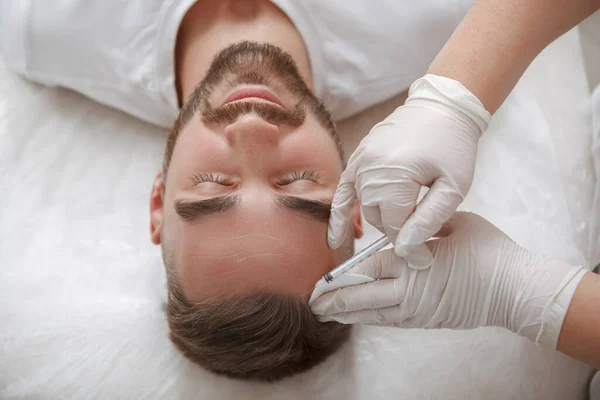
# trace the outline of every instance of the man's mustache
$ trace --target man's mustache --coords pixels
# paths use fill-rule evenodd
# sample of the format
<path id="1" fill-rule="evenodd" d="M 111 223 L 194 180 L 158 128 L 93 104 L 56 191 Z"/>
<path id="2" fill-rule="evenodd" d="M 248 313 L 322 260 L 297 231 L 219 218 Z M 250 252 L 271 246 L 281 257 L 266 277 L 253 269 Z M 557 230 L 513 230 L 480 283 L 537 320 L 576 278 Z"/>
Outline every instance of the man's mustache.
<path id="1" fill-rule="evenodd" d="M 288 109 L 275 104 L 269 103 L 250 101 L 240 101 L 223 105 L 214 109 L 207 107 L 202 113 L 202 121 L 206 124 L 234 123 L 240 116 L 253 113 L 267 121 L 276 124 L 285 124 L 294 127 L 298 127 L 302 125 L 306 117 L 306 110 L 302 102 L 298 103 L 294 108 Z"/>

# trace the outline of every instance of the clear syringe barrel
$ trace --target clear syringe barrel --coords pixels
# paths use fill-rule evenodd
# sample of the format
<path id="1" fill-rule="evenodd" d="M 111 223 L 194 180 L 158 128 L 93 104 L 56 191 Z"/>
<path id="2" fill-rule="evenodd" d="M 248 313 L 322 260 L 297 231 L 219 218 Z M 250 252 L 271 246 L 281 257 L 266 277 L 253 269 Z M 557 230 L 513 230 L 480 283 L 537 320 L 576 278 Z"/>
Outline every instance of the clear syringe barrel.
<path id="1" fill-rule="evenodd" d="M 338 266 L 322 277 L 325 281 L 325 282 L 329 283 L 338 277 L 354 267 L 380 250 L 387 246 L 391 242 L 387 236 L 382 236 L 382 237 L 356 254 L 355 255 Z"/>

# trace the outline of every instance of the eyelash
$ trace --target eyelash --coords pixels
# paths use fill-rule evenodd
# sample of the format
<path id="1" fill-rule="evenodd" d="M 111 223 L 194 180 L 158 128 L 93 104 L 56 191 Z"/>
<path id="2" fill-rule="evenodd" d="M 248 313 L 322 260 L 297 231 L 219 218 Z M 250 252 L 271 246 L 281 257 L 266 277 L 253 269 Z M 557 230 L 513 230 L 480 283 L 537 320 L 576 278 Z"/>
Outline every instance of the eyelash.
<path id="1" fill-rule="evenodd" d="M 319 174 L 313 171 L 294 171 L 293 173 L 283 179 L 278 184 L 282 186 L 288 185 L 294 182 L 302 180 L 312 181 L 313 182 L 318 183 L 320 176 Z M 232 186 L 234 185 L 232 181 L 217 174 L 207 173 L 198 173 L 193 176 L 192 180 L 194 185 L 201 183 L 208 182 L 219 184 L 225 186 Z"/>
<path id="2" fill-rule="evenodd" d="M 282 180 L 278 185 L 283 186 L 288 185 L 296 181 L 305 180 L 314 182 L 318 183 L 320 176 L 319 174 L 313 171 L 306 171 L 300 172 L 295 170 L 293 173 Z"/>
<path id="3" fill-rule="evenodd" d="M 214 175 L 210 173 L 199 173 L 194 175 L 192 179 L 195 186 L 196 185 L 205 182 L 210 182 L 218 184 L 225 186 L 233 186 L 233 182 L 230 180 L 219 175 Z"/>

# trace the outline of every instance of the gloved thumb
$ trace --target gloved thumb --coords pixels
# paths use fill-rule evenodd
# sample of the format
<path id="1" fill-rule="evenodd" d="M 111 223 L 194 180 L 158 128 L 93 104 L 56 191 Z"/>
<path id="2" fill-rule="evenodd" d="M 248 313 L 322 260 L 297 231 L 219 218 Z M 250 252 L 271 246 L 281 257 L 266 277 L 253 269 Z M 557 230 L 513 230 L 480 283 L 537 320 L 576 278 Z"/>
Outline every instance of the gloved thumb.
<path id="1" fill-rule="evenodd" d="M 343 242 L 351 222 L 353 206 L 357 198 L 354 186 L 354 182 L 350 181 L 342 181 L 336 190 L 332 203 L 331 212 L 328 229 L 328 244 L 331 249 L 337 249 Z"/>
<path id="2" fill-rule="evenodd" d="M 437 179 L 434 183 L 431 188 L 404 225 L 397 237 L 394 248 L 397 255 L 406 258 L 410 266 L 419 269 L 427 268 L 434 261 L 428 248 L 424 246 L 424 242 L 435 235 L 441 229 L 443 224 L 448 221 L 462 201 L 464 197 L 457 188 L 441 179 Z"/>

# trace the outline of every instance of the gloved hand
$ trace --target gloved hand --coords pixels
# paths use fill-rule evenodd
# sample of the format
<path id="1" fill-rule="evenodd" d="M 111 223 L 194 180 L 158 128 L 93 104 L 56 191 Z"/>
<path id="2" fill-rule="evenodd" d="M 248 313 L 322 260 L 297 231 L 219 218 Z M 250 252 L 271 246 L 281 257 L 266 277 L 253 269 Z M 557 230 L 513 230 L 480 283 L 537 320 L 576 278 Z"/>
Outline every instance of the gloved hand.
<path id="1" fill-rule="evenodd" d="M 427 268 L 432 262 L 430 251 L 422 244 L 439 230 L 441 226 L 452 214 L 467 194 L 473 178 L 478 141 L 481 134 L 487 127 L 490 116 L 478 99 L 458 82 L 451 79 L 432 75 L 427 75 L 412 84 L 407 101 L 382 122 L 376 125 L 362 141 L 350 158 L 346 169 L 343 173 L 333 200 L 327 240 L 331 248 L 340 247 L 350 223 L 352 207 L 358 197 L 365 219 L 389 237 L 394 246 L 397 255 L 405 257 L 413 268 Z M 429 186 L 430 190 L 422 201 L 416 206 L 421 186 Z"/>
<path id="2" fill-rule="evenodd" d="M 484 326 L 495 326 L 509 329 L 544 346 L 555 348 L 563 321 L 575 289 L 586 271 L 580 267 L 575 267 L 534 254 L 519 246 L 498 229 L 481 217 L 468 213 L 455 213 L 439 234 L 448 236 L 425 243 L 434 255 L 433 266 L 425 271 L 408 268 L 405 260 L 395 255 L 392 249 L 380 251 L 349 272 L 356 274 L 362 274 L 378 279 L 369 283 L 341 288 L 321 295 L 310 302 L 312 311 L 319 316 L 321 321 L 390 325 L 405 328 L 440 328 L 469 329 Z"/>

